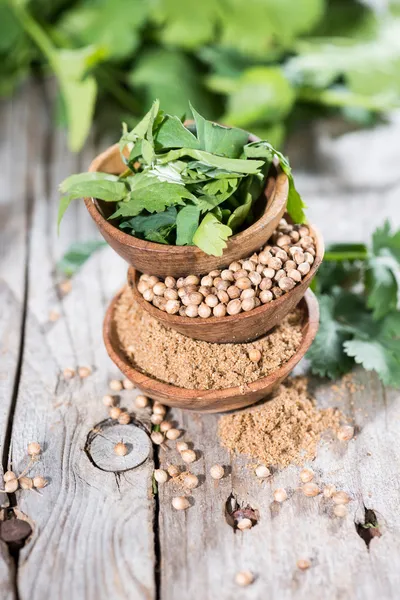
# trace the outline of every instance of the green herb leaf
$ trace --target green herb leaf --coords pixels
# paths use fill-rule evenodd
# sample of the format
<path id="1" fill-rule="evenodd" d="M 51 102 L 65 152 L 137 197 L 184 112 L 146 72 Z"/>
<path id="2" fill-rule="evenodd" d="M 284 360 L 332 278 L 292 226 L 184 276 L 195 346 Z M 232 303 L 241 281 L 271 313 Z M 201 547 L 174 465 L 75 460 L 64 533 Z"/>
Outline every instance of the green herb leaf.
<path id="1" fill-rule="evenodd" d="M 140 215 L 133 218 L 128 221 L 124 221 L 120 226 L 121 229 L 130 228 L 136 233 L 142 233 L 146 236 L 151 231 L 155 231 L 168 225 L 174 225 L 178 214 L 175 206 L 170 206 L 163 212 L 157 213 L 150 215 Z"/>
<path id="2" fill-rule="evenodd" d="M 157 181 L 152 181 L 147 185 L 131 192 L 128 197 L 128 200 L 120 203 L 116 212 L 109 218 L 112 219 L 119 217 L 133 217 L 139 215 L 143 209 L 151 213 L 155 212 L 159 213 L 164 211 L 166 207 L 174 205 L 184 205 L 183 199 L 196 200 L 196 198 L 182 185 Z"/>
<path id="3" fill-rule="evenodd" d="M 177 232 L 176 245 L 192 245 L 193 241 L 193 237 L 198 227 L 200 212 L 200 207 L 189 205 L 179 211 L 176 221 Z"/>
<path id="4" fill-rule="evenodd" d="M 233 233 L 235 233 L 245 221 L 249 214 L 251 209 L 252 203 L 252 196 L 249 191 L 246 195 L 245 203 L 237 207 L 231 215 L 228 220 L 227 225 L 231 228 Z"/>
<path id="5" fill-rule="evenodd" d="M 231 234 L 232 236 L 232 230 L 228 226 L 221 224 L 213 214 L 209 213 L 202 220 L 193 237 L 193 243 L 206 253 L 216 256 L 222 256 L 224 248 L 226 247 L 226 241 Z"/>
<path id="6" fill-rule="evenodd" d="M 69 277 L 75 274 L 76 272 L 96 250 L 106 245 L 106 241 L 93 240 L 92 241 L 78 242 L 71 245 L 68 250 L 57 264 L 57 270 Z"/>
<path id="7" fill-rule="evenodd" d="M 263 166 L 264 162 L 255 160 L 232 159 L 213 155 L 210 153 L 190 148 L 183 148 L 176 150 L 170 150 L 167 154 L 159 156 L 159 163 L 164 164 L 185 157 L 190 157 L 212 167 L 229 171 L 247 174 L 255 174 Z"/>
<path id="8" fill-rule="evenodd" d="M 174 116 L 166 115 L 157 132 L 155 138 L 157 149 L 185 148 L 199 148 L 199 142 L 195 136 L 186 128 L 178 117 Z"/>
<path id="9" fill-rule="evenodd" d="M 200 149 L 212 153 L 224 156 L 230 158 L 239 158 L 242 152 L 244 146 L 248 141 L 249 134 L 241 129 L 224 127 L 213 122 L 205 120 L 190 104 L 190 106 L 196 125 L 196 132 Z"/>

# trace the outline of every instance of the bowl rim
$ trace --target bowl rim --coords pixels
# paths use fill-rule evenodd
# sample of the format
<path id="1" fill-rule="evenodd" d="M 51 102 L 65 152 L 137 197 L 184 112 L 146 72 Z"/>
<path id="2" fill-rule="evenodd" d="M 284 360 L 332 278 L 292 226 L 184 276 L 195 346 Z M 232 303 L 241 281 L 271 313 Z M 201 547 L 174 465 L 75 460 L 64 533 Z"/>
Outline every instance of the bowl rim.
<path id="1" fill-rule="evenodd" d="M 130 265 L 127 272 L 128 284 L 130 285 L 132 271 L 135 271 L 133 293 L 140 306 L 154 318 L 161 322 L 173 326 L 186 325 L 203 328 L 213 324 L 231 324 L 239 320 L 244 321 L 256 317 L 269 310 L 272 305 L 276 308 L 285 303 L 288 297 L 292 295 L 297 291 L 299 286 L 303 284 L 308 288 L 320 265 L 323 259 L 325 247 L 322 235 L 318 229 L 308 223 L 307 225 L 310 229 L 316 243 L 316 256 L 309 272 L 300 283 L 288 292 L 266 304 L 262 305 L 250 311 L 241 313 L 237 315 L 227 315 L 223 317 L 212 317 L 205 319 L 198 318 L 194 319 L 178 315 L 170 315 L 160 310 L 144 299 L 137 289 L 137 278 L 140 276 L 139 271 Z"/>
<path id="2" fill-rule="evenodd" d="M 113 298 L 106 312 L 103 327 L 103 338 L 108 355 L 124 375 L 130 379 L 139 387 L 149 388 L 168 397 L 178 397 L 181 401 L 190 400 L 203 400 L 208 398 L 212 400 L 225 400 L 258 392 L 271 387 L 277 381 L 286 377 L 306 353 L 315 337 L 319 326 L 319 303 L 314 293 L 309 288 L 299 303 L 305 307 L 305 318 L 302 328 L 303 336 L 299 347 L 290 359 L 275 371 L 246 385 L 214 390 L 187 389 L 160 381 L 149 375 L 143 373 L 131 365 L 126 358 L 122 358 L 124 352 L 114 348 L 111 335 L 113 324 L 113 317 L 115 308 L 126 286 L 124 286 Z M 194 406 L 191 410 L 196 410 Z"/>
<path id="3" fill-rule="evenodd" d="M 110 223 L 100 212 L 93 197 L 84 197 L 84 203 L 91 216 L 99 228 L 103 228 L 108 236 L 118 240 L 119 243 L 132 248 L 149 251 L 163 255 L 168 254 L 180 254 L 183 252 L 199 253 L 204 254 L 202 250 L 196 246 L 181 246 L 162 244 L 137 238 L 122 231 Z M 289 181 L 287 175 L 277 166 L 277 171 L 276 182 L 269 200 L 267 197 L 267 205 L 265 211 L 259 219 L 249 227 L 242 231 L 230 237 L 227 242 L 227 246 L 224 252 L 228 249 L 231 243 L 239 243 L 261 227 L 266 223 L 274 219 L 279 212 L 281 207 L 281 202 L 271 202 L 277 198 L 287 200 L 289 189 Z M 99 165 L 104 161 L 117 152 L 119 155 L 119 144 L 115 143 L 94 158 L 91 163 L 88 170 L 90 172 L 95 172 L 99 170 Z M 266 195 L 267 185 L 262 192 Z M 274 207 L 274 213 L 268 212 Z M 268 199 L 270 202 L 270 206 L 268 206 Z M 223 259 L 223 255 L 219 258 Z"/>

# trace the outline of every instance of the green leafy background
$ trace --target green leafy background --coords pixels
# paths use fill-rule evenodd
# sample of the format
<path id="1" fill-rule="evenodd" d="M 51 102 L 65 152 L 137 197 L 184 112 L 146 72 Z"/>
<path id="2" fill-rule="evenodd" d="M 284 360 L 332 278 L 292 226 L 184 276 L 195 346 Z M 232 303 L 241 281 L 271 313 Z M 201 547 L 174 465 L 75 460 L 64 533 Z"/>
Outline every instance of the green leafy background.
<path id="1" fill-rule="evenodd" d="M 190 100 L 204 116 L 250 130 L 277 145 L 282 141 L 288 126 L 308 112 L 303 109 L 310 105 L 316 115 L 321 107 L 328 112 L 342 112 L 361 122 L 368 122 L 376 115 L 400 104 L 400 22 L 398 3 L 394 2 L 377 15 L 366 3 L 349 0 L 232 0 L 90 0 L 71 1 L 54 0 L 0 0 L 0 95 L 10 94 L 32 71 L 53 72 L 58 80 L 63 109 L 63 120 L 68 127 L 70 148 L 77 151 L 84 143 L 94 117 L 116 129 L 122 119 L 132 127 L 156 97 L 167 113 L 181 115 L 187 113 Z"/>

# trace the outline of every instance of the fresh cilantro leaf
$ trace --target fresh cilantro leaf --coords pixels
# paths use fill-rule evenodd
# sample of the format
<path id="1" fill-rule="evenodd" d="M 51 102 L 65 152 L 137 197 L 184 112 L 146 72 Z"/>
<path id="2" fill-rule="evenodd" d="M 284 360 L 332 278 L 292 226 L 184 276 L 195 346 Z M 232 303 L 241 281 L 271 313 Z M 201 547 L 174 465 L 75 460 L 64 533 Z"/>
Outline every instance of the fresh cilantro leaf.
<path id="1" fill-rule="evenodd" d="M 178 117 L 174 116 L 166 115 L 157 132 L 155 138 L 157 150 L 162 149 L 185 148 L 199 148 L 199 142 L 195 136 L 186 128 Z"/>
<path id="2" fill-rule="evenodd" d="M 121 223 L 120 228 L 131 228 L 136 233 L 142 233 L 146 236 L 150 231 L 154 231 L 166 226 L 175 224 L 178 212 L 174 206 L 170 206 L 165 211 L 149 215 L 139 215 Z"/>
<path id="3" fill-rule="evenodd" d="M 216 256 L 222 256 L 224 248 L 226 248 L 226 241 L 232 233 L 231 228 L 219 222 L 217 218 L 209 212 L 202 220 L 193 237 L 193 243 L 206 253 Z"/>
<path id="4" fill-rule="evenodd" d="M 133 161 L 138 155 L 138 150 L 137 145 L 140 141 L 140 152 L 141 150 L 141 143 L 143 139 L 148 139 L 149 143 L 153 143 L 152 132 L 153 126 L 159 112 L 159 100 L 156 100 L 150 109 L 139 123 L 129 132 L 125 123 L 123 125 L 123 134 L 120 139 L 119 144 L 120 151 L 122 155 L 126 146 L 128 147 L 130 155 L 129 156 L 129 161 Z"/>
<path id="5" fill-rule="evenodd" d="M 194 233 L 195 233 L 198 227 L 200 212 L 201 212 L 199 206 L 188 205 L 181 209 L 177 215 L 176 224 L 177 230 L 176 245 L 192 245 Z"/>
<path id="6" fill-rule="evenodd" d="M 145 235 L 145 239 L 158 243 L 167 244 L 171 244 L 171 240 L 169 238 L 171 232 L 174 226 L 164 226 L 157 230 L 150 231 Z"/>
<path id="7" fill-rule="evenodd" d="M 249 134 L 241 129 L 225 127 L 205 119 L 190 105 L 191 110 L 196 124 L 196 133 L 199 143 L 199 148 L 204 151 L 224 156 L 230 158 L 239 158 L 243 150 L 243 147 L 248 141 Z"/>
<path id="8" fill-rule="evenodd" d="M 252 203 L 252 196 L 250 192 L 248 192 L 244 203 L 236 208 L 230 216 L 228 220 L 227 224 L 232 230 L 234 234 L 245 221 L 249 214 L 251 209 Z"/>
<path id="9" fill-rule="evenodd" d="M 151 213 L 155 212 L 159 213 L 164 211 L 166 207 L 174 205 L 184 205 L 183 198 L 194 201 L 197 199 L 182 185 L 157 181 L 146 186 L 135 190 L 131 192 L 126 201 L 119 203 L 117 211 L 109 218 L 112 219 L 119 217 L 133 217 L 139 215 L 143 209 Z"/>
<path id="10" fill-rule="evenodd" d="M 93 241 L 79 242 L 72 244 L 64 255 L 57 264 L 57 270 L 61 272 L 68 277 L 72 277 L 76 272 L 96 250 L 106 245 L 106 241 L 94 240 Z"/>
<path id="11" fill-rule="evenodd" d="M 247 174 L 255 174 L 263 166 L 264 162 L 255 160 L 231 159 L 214 155 L 208 152 L 198 150 L 190 148 L 183 148 L 176 150 L 170 150 L 167 154 L 159 156 L 159 163 L 164 164 L 171 161 L 177 160 L 183 157 L 190 157 L 203 163 L 209 166 L 230 171 Z"/>

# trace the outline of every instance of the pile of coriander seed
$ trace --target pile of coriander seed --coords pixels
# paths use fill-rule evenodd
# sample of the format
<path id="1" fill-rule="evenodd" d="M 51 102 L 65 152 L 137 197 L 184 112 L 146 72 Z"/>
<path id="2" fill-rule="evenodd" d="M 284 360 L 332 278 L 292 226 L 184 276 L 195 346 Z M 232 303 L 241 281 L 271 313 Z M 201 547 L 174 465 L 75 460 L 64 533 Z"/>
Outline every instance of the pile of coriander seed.
<path id="1" fill-rule="evenodd" d="M 214 270 L 202 277 L 191 275 L 177 279 L 167 276 L 164 281 L 155 276 L 146 274 L 141 274 L 137 287 L 143 298 L 157 308 L 170 314 L 193 318 L 198 317 L 202 318 L 231 316 L 250 311 L 259 306 L 270 302 L 288 292 L 298 285 L 309 272 L 314 261 L 316 253 L 315 243 L 307 225 L 293 225 L 282 219 L 267 245 L 259 252 L 245 259 L 233 262 L 225 270 Z"/>

